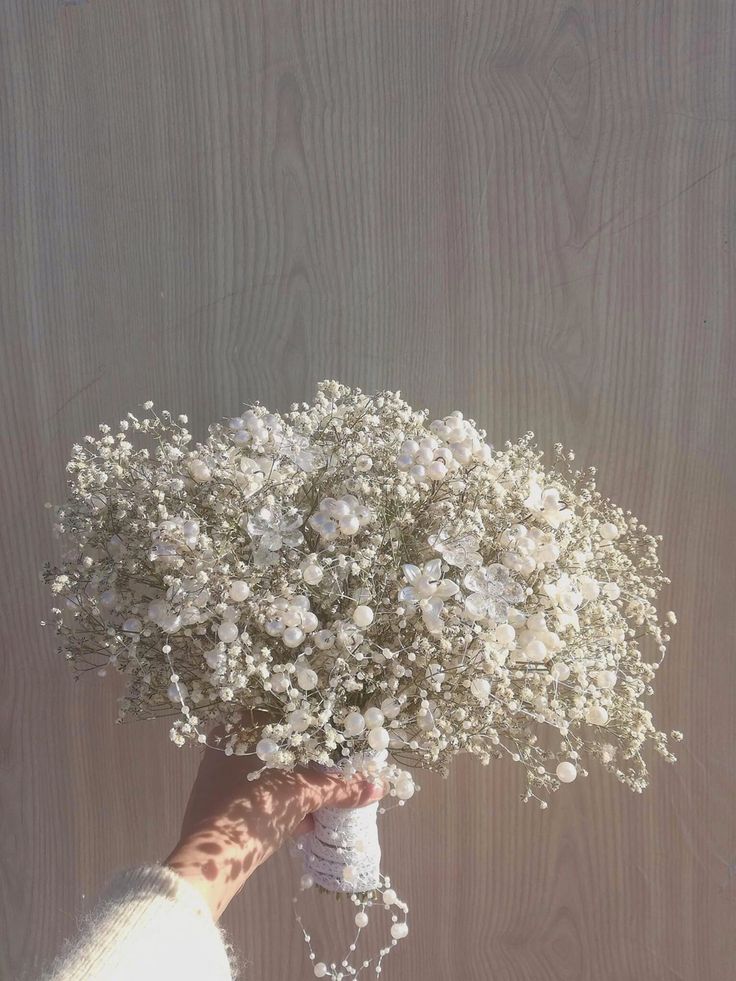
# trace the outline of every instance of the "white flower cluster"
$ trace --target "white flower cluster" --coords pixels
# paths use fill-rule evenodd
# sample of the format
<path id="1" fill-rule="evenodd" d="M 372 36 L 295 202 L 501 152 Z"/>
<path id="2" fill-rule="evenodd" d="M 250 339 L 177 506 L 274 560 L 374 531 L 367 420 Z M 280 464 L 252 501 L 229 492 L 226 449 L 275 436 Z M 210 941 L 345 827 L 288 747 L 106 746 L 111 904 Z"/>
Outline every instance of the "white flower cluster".
<path id="1" fill-rule="evenodd" d="M 68 501 L 56 510 L 55 530 L 67 545 L 60 568 L 45 563 L 42 576 L 61 604 L 53 608 L 62 651 L 78 672 L 112 665 L 131 677 L 120 715 L 177 714 L 170 734 L 177 744 L 206 739 L 202 727 L 222 721 L 228 734 L 226 753 L 256 752 L 268 768 L 379 759 L 396 797 L 409 798 L 415 788 L 404 764 L 446 771 L 453 755 L 469 751 L 485 763 L 506 753 L 527 773 L 524 799 L 537 798 L 586 773 L 587 759 L 596 759 L 637 792 L 647 784 L 646 742 L 672 762 L 666 734 L 655 729 L 645 701 L 669 640 L 653 605 L 664 583 L 657 556 L 658 542 L 636 518 L 600 497 L 592 471 L 571 471 L 572 456 L 555 447 L 555 467 L 545 467 L 529 435 L 494 452 L 483 431 L 458 411 L 431 423 L 394 392 L 366 393 L 324 380 L 313 404 L 296 404 L 281 416 L 256 403 L 239 417 L 210 426 L 207 440 L 192 447 L 185 416 L 128 414 L 116 436 L 103 423 L 100 435 L 72 448 Z"/>

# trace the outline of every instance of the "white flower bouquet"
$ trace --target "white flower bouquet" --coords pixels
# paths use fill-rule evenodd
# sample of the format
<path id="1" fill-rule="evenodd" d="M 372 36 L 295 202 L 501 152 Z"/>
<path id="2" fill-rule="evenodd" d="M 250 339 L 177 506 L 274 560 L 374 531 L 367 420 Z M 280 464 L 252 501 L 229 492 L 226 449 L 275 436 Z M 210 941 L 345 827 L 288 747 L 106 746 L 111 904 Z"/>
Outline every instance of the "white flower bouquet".
<path id="1" fill-rule="evenodd" d="M 54 613 L 61 652 L 77 673 L 113 667 L 131 678 L 119 716 L 174 715 L 170 736 L 177 745 L 206 741 L 205 726 L 225 724 L 225 753 L 257 753 L 265 768 L 311 764 L 380 773 L 398 803 L 410 799 L 416 787 L 408 767 L 446 772 L 455 754 L 469 752 L 485 764 L 505 754 L 525 770 L 524 798 L 546 808 L 549 793 L 583 775 L 594 759 L 637 793 L 647 785 L 646 744 L 673 762 L 666 733 L 657 730 L 645 702 L 670 639 L 654 605 L 664 583 L 657 553 L 659 537 L 596 491 L 593 471 L 572 470 L 573 454 L 556 445 L 554 466 L 545 466 L 530 434 L 495 451 L 486 441 L 486 432 L 457 411 L 434 422 L 389 390 L 370 396 L 334 381 L 322 381 L 313 404 L 295 404 L 283 415 L 254 403 L 242 415 L 210 426 L 207 441 L 192 446 L 186 416 L 157 415 L 148 401 L 142 420 L 129 413 L 115 436 L 107 425 L 72 449 L 68 500 L 55 510 L 55 531 L 66 544 L 61 567 L 45 563 L 41 576 L 58 598 Z M 307 877 L 330 890 L 366 894 L 380 886 L 374 806 L 360 814 L 324 815 L 307 850 Z M 393 922 L 392 943 L 406 934 L 406 922 Z M 244 723 L 243 709 L 257 711 L 258 727 Z M 389 887 L 389 902 L 405 908 Z M 315 974 L 330 973 L 320 961 Z"/>

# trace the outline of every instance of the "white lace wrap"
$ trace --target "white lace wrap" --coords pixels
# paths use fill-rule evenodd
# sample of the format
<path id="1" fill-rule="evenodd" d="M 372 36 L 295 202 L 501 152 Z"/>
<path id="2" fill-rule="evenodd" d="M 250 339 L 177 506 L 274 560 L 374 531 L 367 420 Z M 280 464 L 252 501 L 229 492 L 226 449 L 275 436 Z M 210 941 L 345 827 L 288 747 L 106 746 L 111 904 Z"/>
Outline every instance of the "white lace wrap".
<path id="1" fill-rule="evenodd" d="M 357 808 L 323 808 L 313 813 L 315 830 L 305 840 L 305 869 L 312 874 L 316 883 L 326 889 L 338 892 L 366 892 L 378 887 L 380 882 L 379 872 L 381 852 L 378 838 L 377 817 L 379 801 Z"/>

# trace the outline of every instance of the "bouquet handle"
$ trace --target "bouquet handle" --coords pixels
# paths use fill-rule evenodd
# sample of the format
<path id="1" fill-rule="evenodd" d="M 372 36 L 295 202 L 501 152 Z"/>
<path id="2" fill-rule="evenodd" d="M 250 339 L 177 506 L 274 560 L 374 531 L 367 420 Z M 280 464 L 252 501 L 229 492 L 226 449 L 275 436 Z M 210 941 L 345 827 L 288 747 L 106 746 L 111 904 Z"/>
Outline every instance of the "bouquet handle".
<path id="1" fill-rule="evenodd" d="M 367 892 L 377 888 L 380 883 L 380 860 L 381 854 L 378 836 L 377 817 L 379 800 L 357 808 L 338 808 L 324 807 L 313 813 L 314 829 L 305 839 L 305 871 L 313 876 L 315 883 L 330 891 L 337 892 Z"/>

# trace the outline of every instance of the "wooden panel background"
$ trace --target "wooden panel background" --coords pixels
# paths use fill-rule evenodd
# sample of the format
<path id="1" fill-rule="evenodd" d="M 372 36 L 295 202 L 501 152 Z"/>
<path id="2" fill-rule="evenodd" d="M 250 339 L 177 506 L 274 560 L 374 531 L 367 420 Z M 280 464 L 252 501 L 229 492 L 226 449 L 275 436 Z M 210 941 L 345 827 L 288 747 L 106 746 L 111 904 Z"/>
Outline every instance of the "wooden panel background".
<path id="1" fill-rule="evenodd" d="M 459 407 L 485 425 L 497 443 L 532 428 L 547 449 L 558 438 L 600 469 L 600 486 L 665 536 L 663 559 L 673 581 L 665 601 L 680 617 L 653 707 L 660 725 L 687 733 L 674 768 L 655 757 L 652 789 L 636 797 L 602 771 L 562 792 L 546 813 L 519 803 L 520 777 L 502 762 L 488 769 L 460 759 L 449 781 L 427 777 L 410 808 L 386 816 L 383 834 L 385 865 L 411 904 L 412 936 L 388 961 L 386 977 L 408 981 L 460 978 L 500 981 L 722 981 L 733 976 L 736 894 L 734 576 L 734 249 L 736 242 L 736 5 L 728 0 L 537 2 L 194 0 L 5 0 L 0 17 L 2 404 L 2 657 L 0 977 L 33 979 L 114 869 L 167 854 L 196 765 L 197 752 L 170 744 L 166 724 L 115 727 L 115 680 L 74 682 L 40 623 L 50 604 L 36 573 L 53 548 L 43 501 L 60 499 L 71 444 L 146 400 L 188 415 L 196 439 L 208 423 L 257 398 L 279 409 L 312 397 L 317 380 L 333 376 L 367 390 L 395 388 L 437 416 Z M 255 980 L 310 977 L 289 909 L 297 870 L 285 853 L 260 870 L 223 920 Z"/>

